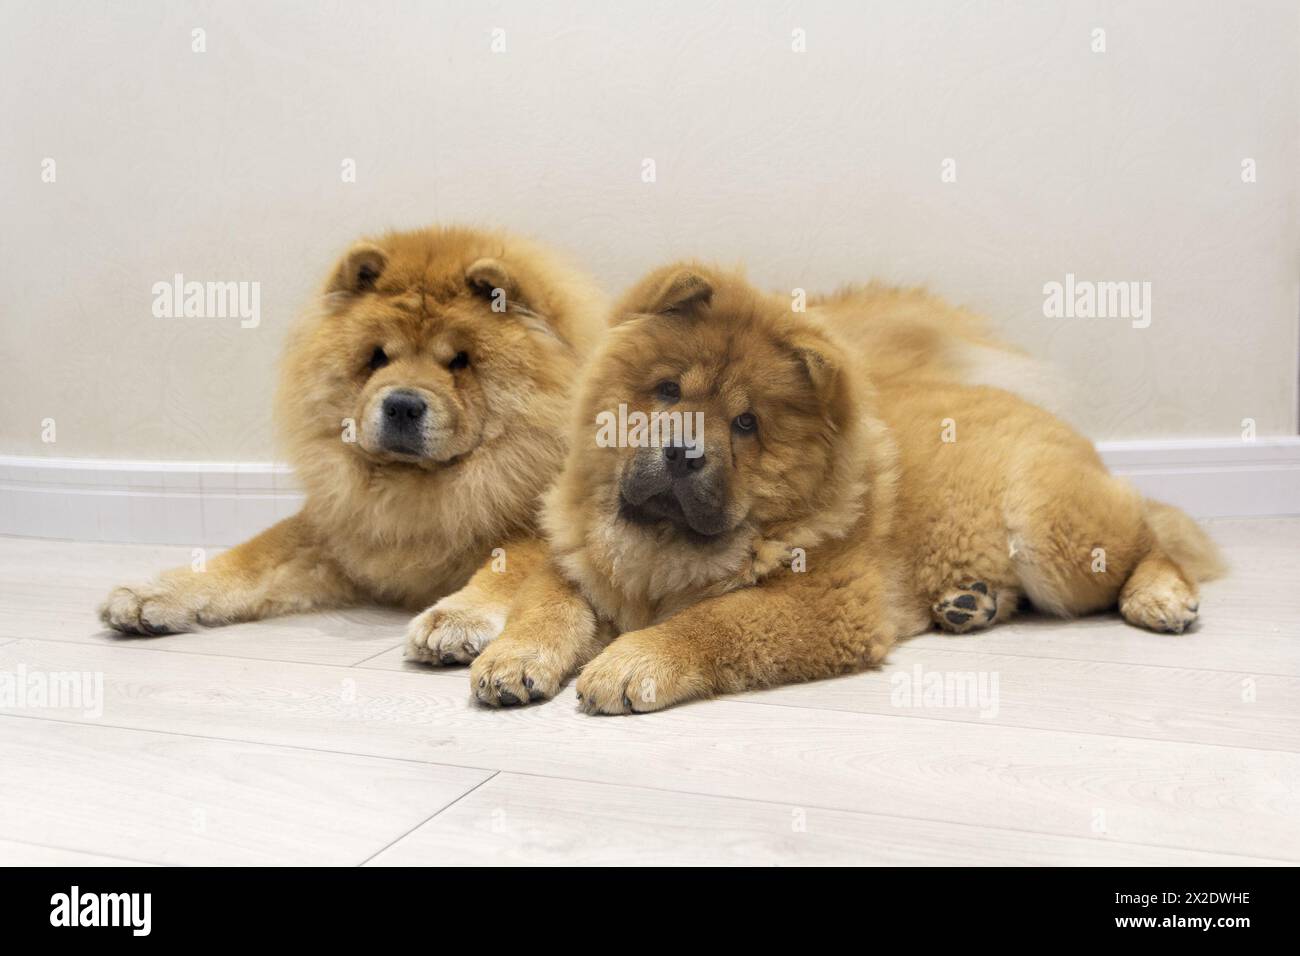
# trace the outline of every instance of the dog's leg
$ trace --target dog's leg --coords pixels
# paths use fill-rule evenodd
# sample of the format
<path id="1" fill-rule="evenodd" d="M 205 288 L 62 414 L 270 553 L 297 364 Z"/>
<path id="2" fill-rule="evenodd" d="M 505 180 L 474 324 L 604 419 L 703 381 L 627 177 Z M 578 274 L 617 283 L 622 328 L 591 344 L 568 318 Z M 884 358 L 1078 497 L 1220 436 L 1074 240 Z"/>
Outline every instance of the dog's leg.
<path id="1" fill-rule="evenodd" d="M 544 541 L 536 537 L 515 539 L 496 551 L 464 587 L 440 600 L 413 619 L 408 626 L 406 656 L 409 660 L 445 664 L 469 663 L 502 632 L 515 595 L 528 577 L 545 563 L 547 550 Z"/>
<path id="2" fill-rule="evenodd" d="M 183 568 L 165 572 L 149 584 L 114 588 L 98 611 L 101 619 L 107 626 L 125 633 L 155 635 L 187 631 L 196 625 L 213 626 L 356 602 L 356 589 L 331 560 L 302 515 L 296 515 L 212 559 L 202 570 Z"/>
<path id="3" fill-rule="evenodd" d="M 1197 619 L 1199 605 L 1196 586 L 1180 567 L 1157 548 L 1148 553 L 1136 566 L 1121 589 L 1119 597 L 1119 611 L 1126 621 L 1137 626 L 1156 631 L 1181 634 Z"/>
<path id="4" fill-rule="evenodd" d="M 880 664 L 900 631 L 883 596 L 895 592 L 868 570 L 847 586 L 832 588 L 795 582 L 791 574 L 768 579 L 763 585 L 704 600 L 653 626 L 622 635 L 584 668 L 576 685 L 581 707 L 588 713 L 622 714 L 657 710 L 690 699 L 772 685 L 823 678 Z"/>
<path id="5" fill-rule="evenodd" d="M 472 694 L 481 702 L 492 706 L 513 705 L 554 696 L 565 679 L 596 654 L 602 645 L 595 615 L 588 603 L 547 561 L 525 581 L 510 612 L 503 633 L 474 661 L 470 673 Z"/>
<path id="6" fill-rule="evenodd" d="M 1100 470 L 1073 470 L 1053 460 L 1044 460 L 1036 473 L 1036 484 L 1021 488 L 1015 499 L 1021 503 L 1009 527 L 1013 567 L 1022 587 L 1038 609 L 1065 617 L 1116 608 L 1129 623 L 1156 631 L 1181 633 L 1193 624 L 1199 610 L 1195 580 L 1162 547 L 1155 527 L 1147 518 L 1149 510 L 1164 509 L 1157 522 L 1169 533 L 1182 529 L 1182 535 L 1175 538 L 1194 559 L 1200 548 L 1202 568 L 1218 564 L 1212 545 L 1188 518 L 1165 506 L 1150 506 L 1132 487 Z"/>

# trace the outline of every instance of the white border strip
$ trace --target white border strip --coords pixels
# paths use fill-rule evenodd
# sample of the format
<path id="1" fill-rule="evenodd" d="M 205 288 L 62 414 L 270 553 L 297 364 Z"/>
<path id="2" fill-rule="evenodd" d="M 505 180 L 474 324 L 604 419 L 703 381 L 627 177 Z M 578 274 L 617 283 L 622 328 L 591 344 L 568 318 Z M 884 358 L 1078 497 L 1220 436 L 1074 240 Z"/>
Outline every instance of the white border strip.
<path id="1" fill-rule="evenodd" d="M 0 456 L 0 534 L 43 538 L 124 543 L 173 544 L 208 547 L 234 545 L 297 511 L 303 501 L 288 466 L 266 463 L 239 463 L 53 459 Z"/>
<path id="2" fill-rule="evenodd" d="M 196 546 L 224 546 L 238 543 L 298 510 L 302 500 L 288 466 L 276 464 L 101 460 L 0 456 L 0 534 L 55 539 Z M 1130 479 L 1147 495 L 1181 507 L 1198 517 L 1300 515 L 1300 436 L 1249 441 L 1225 440 L 1138 441 L 1101 443 L 1098 447 L 1111 470 Z"/>
<path id="3" fill-rule="evenodd" d="M 1146 495 L 1180 507 L 1196 517 L 1247 517 L 1300 515 L 1300 437 L 1276 437 L 1246 441 L 1234 439 L 1112 442 L 1097 444 L 1103 458 L 1112 471 L 1128 478 Z"/>

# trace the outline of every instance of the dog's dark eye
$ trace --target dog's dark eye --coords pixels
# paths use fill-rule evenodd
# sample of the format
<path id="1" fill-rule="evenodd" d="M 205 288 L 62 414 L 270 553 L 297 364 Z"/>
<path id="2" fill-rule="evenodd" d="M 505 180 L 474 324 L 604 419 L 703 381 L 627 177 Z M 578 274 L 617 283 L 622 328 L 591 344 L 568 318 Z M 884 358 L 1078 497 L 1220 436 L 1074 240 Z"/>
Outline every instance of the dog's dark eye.
<path id="1" fill-rule="evenodd" d="M 448 365 L 448 368 L 453 371 L 466 368 L 470 365 L 470 358 L 467 352 L 461 351 L 454 356 Z"/>
<path id="2" fill-rule="evenodd" d="M 737 431 L 744 433 L 751 433 L 757 429 L 757 419 L 755 415 L 747 411 L 736 417 L 733 421 L 733 425 Z"/>
<path id="3" fill-rule="evenodd" d="M 368 363 L 368 367 L 372 372 L 379 369 L 389 364 L 389 358 L 381 347 L 374 348 Z"/>
<path id="4" fill-rule="evenodd" d="M 680 398 L 681 394 L 680 384 L 670 381 L 663 381 L 657 387 L 657 391 L 660 398 L 670 401 L 674 401 Z"/>

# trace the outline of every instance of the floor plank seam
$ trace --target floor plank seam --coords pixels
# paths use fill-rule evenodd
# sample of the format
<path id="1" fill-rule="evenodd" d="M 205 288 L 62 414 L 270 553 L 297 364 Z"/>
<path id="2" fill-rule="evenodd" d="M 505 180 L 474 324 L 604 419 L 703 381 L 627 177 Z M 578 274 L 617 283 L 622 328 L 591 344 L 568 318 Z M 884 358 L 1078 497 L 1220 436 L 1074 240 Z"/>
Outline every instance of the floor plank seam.
<path id="1" fill-rule="evenodd" d="M 971 726 L 992 727 L 1045 733 L 1064 734 L 1158 743 L 1213 747 L 1239 751 L 1300 755 L 1300 740 L 1295 748 L 1254 746 L 1210 742 L 1194 739 L 1140 736 L 1129 734 L 1044 727 L 976 719 L 905 714 L 890 714 L 873 711 L 860 711 L 829 707 L 813 708 L 795 703 L 744 699 L 724 702 L 733 703 L 747 703 L 762 706 L 806 710 L 817 713 L 845 714 L 885 718 L 930 721 Z"/>
<path id="2" fill-rule="evenodd" d="M 368 662 L 391 652 L 403 646 L 401 642 L 374 654 L 348 665 L 350 667 L 359 667 Z"/>
<path id="3" fill-rule="evenodd" d="M 95 851 L 55 844 L 38 842 L 11 837 L 0 834 L 0 841 L 41 849 L 95 856 L 108 860 L 113 860 L 151 866 L 168 866 L 166 862 L 159 860 L 153 860 L 127 856 L 116 853 L 102 853 Z"/>
<path id="4" fill-rule="evenodd" d="M 457 764 L 411 757 L 393 756 L 365 752 L 322 748 L 237 737 L 194 733 L 97 722 L 80 721 L 48 716 L 11 713 L 0 713 L 0 724 L 9 719 L 31 720 L 92 729 L 98 728 L 207 741 L 211 741 L 336 756 L 347 756 L 384 761 L 395 761 L 403 763 L 462 770 L 489 771 L 495 768 L 470 764 Z"/>
<path id="5" fill-rule="evenodd" d="M 171 635 L 160 637 L 122 637 L 111 643 L 89 642 L 82 640 L 46 637 L 21 637 L 4 639 L 10 643 L 27 642 L 135 652 L 144 651 L 154 651 L 186 657 L 195 657 L 251 663 L 284 664 L 320 667 L 331 667 L 348 669 L 358 665 L 350 663 L 305 660 L 292 658 L 250 657 L 238 655 L 220 654 L 199 650 L 193 651 L 170 647 L 137 646 L 135 642 L 166 641 L 170 636 L 183 639 L 184 635 Z M 373 656 L 380 656 L 391 651 L 394 647 L 389 647 Z M 382 672 L 380 668 L 365 668 Z M 0 641 L 1 647 L 5 641 Z"/>
<path id="6" fill-rule="evenodd" d="M 464 799 L 484 786 L 500 775 L 501 771 L 497 769 L 484 779 L 436 810 L 426 818 L 384 846 L 355 866 L 362 867 L 383 853 L 421 828 L 449 808 Z"/>
<path id="7" fill-rule="evenodd" d="M 1294 680 L 1300 679 L 1300 673 L 1280 673 L 1269 671 L 1253 671 L 1149 662 L 1141 662 L 1103 658 L 1064 657 L 1053 655 L 1031 655 L 1003 649 L 993 650 L 966 648 L 915 648 L 915 653 L 922 653 L 928 650 L 975 655 L 983 654 L 1001 657 L 1010 657 L 1020 661 L 1058 661 L 1085 664 L 1103 664 L 1123 667 L 1168 669 L 1204 673 L 1254 677 L 1272 677 Z M 932 632 L 924 636 L 939 636 L 939 632 Z M 897 649 L 909 646 L 905 643 L 900 643 Z"/>
<path id="8" fill-rule="evenodd" d="M 999 724 L 981 720 L 957 719 L 908 714 L 891 714 L 875 712 L 850 711 L 831 708 L 817 708 L 804 705 L 750 700 L 736 700 L 720 699 L 712 702 L 722 704 L 746 704 L 804 710 L 814 714 L 835 714 L 877 718 L 890 720 L 928 721 L 946 724 L 953 723 L 984 727 L 993 726 L 1030 733 L 1063 735 L 1135 741 L 1163 745 L 1178 745 L 1213 748 L 1235 752 L 1244 752 L 1297 755 L 1300 751 L 1263 747 L 1256 747 L 1191 740 L 1138 736 L 1127 734 L 1057 728 L 1048 728 L 1011 724 Z"/>

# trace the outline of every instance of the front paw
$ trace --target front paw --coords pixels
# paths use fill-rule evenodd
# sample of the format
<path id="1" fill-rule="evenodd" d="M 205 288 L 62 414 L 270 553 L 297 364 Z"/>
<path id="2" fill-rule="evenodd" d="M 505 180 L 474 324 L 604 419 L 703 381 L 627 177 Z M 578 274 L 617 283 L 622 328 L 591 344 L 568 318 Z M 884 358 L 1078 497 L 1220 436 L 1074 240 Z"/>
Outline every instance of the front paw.
<path id="1" fill-rule="evenodd" d="M 116 587 L 99 608 L 99 617 L 105 625 L 122 633 L 153 636 L 193 630 L 198 618 L 197 602 L 174 590 L 156 585 L 130 586 Z"/>
<path id="2" fill-rule="evenodd" d="M 476 603 L 453 593 L 439 601 L 414 618 L 408 626 L 405 656 L 409 660 L 447 665 L 468 663 L 476 658 L 490 642 L 500 635 L 505 623 L 507 607 L 491 603 Z"/>
<path id="3" fill-rule="evenodd" d="M 631 633 L 619 638 L 588 664 L 581 673 L 576 687 L 581 710 L 591 714 L 612 714 L 643 713 L 665 708 L 688 699 L 705 696 L 710 692 L 708 684 L 686 655 L 667 646 L 664 642 L 640 638 Z"/>
<path id="4" fill-rule="evenodd" d="M 537 700 L 553 697 L 568 674 L 554 653 L 544 647 L 508 636 L 504 639 L 493 644 L 473 662 L 470 672 L 472 694 L 479 702 L 491 706 L 513 706 Z"/>

